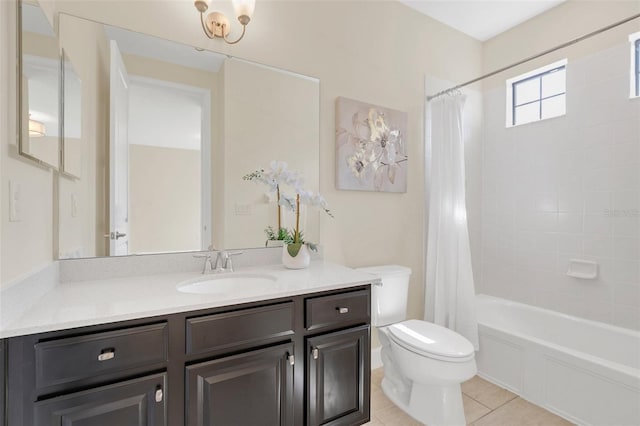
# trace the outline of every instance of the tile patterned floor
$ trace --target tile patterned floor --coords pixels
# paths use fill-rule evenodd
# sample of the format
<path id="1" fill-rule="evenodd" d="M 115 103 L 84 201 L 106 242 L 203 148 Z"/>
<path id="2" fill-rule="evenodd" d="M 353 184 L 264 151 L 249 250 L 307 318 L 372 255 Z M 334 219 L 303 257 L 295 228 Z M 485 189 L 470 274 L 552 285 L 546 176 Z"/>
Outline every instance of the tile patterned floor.
<path id="1" fill-rule="evenodd" d="M 479 426 L 571 426 L 571 423 L 537 406 L 532 404 L 512 393 L 476 376 L 470 380 L 462 384 L 464 411 L 468 425 Z M 421 424 L 410 417 L 392 403 L 384 394 L 380 386 L 384 371 L 380 368 L 372 371 L 371 404 L 371 421 L 365 425 L 374 426 L 421 426 Z"/>

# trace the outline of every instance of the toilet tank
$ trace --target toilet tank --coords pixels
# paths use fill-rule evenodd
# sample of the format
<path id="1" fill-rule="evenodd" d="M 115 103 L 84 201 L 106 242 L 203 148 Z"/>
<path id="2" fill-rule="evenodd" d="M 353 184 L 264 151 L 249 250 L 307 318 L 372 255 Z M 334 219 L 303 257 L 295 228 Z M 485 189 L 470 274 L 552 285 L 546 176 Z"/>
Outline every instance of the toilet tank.
<path id="1" fill-rule="evenodd" d="M 371 267 L 357 268 L 358 271 L 369 273 L 381 279 L 383 285 L 373 285 L 371 298 L 372 308 L 372 325 L 379 327 L 402 321 L 406 319 L 407 313 L 407 304 L 409 280 L 411 273 L 411 269 L 407 267 L 396 265 L 384 265 Z"/>

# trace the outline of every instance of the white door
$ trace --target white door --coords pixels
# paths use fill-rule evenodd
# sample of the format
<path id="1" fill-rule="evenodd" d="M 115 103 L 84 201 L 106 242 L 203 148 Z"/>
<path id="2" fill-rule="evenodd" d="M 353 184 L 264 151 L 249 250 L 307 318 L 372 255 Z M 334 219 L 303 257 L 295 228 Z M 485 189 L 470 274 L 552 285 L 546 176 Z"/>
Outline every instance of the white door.
<path id="1" fill-rule="evenodd" d="M 129 78 L 123 60 L 116 42 L 112 40 L 110 46 L 110 165 L 110 230 L 109 234 L 110 242 L 110 255 L 128 255 L 129 227 L 128 197 L 129 183 L 128 122 Z"/>

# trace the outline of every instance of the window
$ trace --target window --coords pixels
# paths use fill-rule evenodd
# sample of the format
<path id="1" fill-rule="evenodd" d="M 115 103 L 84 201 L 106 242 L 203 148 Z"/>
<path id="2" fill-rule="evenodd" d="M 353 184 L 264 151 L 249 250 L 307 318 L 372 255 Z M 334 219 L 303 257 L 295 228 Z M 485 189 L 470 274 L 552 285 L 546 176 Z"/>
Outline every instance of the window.
<path id="1" fill-rule="evenodd" d="M 515 126 L 564 115 L 566 111 L 566 59 L 511 79 L 507 80 L 507 127 Z"/>

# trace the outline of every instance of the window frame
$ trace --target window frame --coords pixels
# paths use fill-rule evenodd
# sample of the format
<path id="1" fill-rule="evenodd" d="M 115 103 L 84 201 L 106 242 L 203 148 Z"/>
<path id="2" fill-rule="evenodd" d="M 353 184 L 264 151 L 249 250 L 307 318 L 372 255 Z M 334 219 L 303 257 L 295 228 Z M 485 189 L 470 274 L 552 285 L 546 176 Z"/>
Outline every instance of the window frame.
<path id="1" fill-rule="evenodd" d="M 566 63 L 557 67 L 546 70 L 522 79 L 514 81 L 511 84 L 512 99 L 511 104 L 512 114 L 511 112 L 512 121 L 511 125 L 516 127 L 516 108 L 538 102 L 539 103 L 538 114 L 539 119 L 532 122 L 535 122 L 543 120 L 542 115 L 542 101 L 545 100 L 564 95 L 566 98 Z M 564 91 L 550 96 L 543 97 L 543 77 L 563 70 L 565 71 L 565 83 Z M 516 104 L 516 86 L 535 79 L 540 80 L 538 97 L 531 101 L 525 102 L 520 104 Z M 529 123 L 521 123 L 525 125 Z"/>
<path id="2" fill-rule="evenodd" d="M 553 118 L 557 118 L 566 115 L 567 78 L 568 66 L 568 60 L 565 58 L 555 62 L 542 66 L 528 72 L 510 78 L 505 81 L 506 87 L 506 113 L 505 128 L 517 127 L 522 125 L 535 123 Z M 542 96 L 543 85 L 542 84 L 542 78 L 546 75 L 565 69 L 564 91 L 550 96 Z M 535 79 L 540 79 L 540 91 L 537 99 L 517 105 L 516 102 L 516 92 L 515 87 L 519 84 Z M 542 118 L 542 100 L 551 99 L 562 95 L 565 95 L 565 109 L 563 113 L 555 116 Z M 530 104 L 536 102 L 540 102 L 540 107 L 538 111 L 538 119 L 524 123 L 516 124 L 516 108 L 520 106 Z"/>

